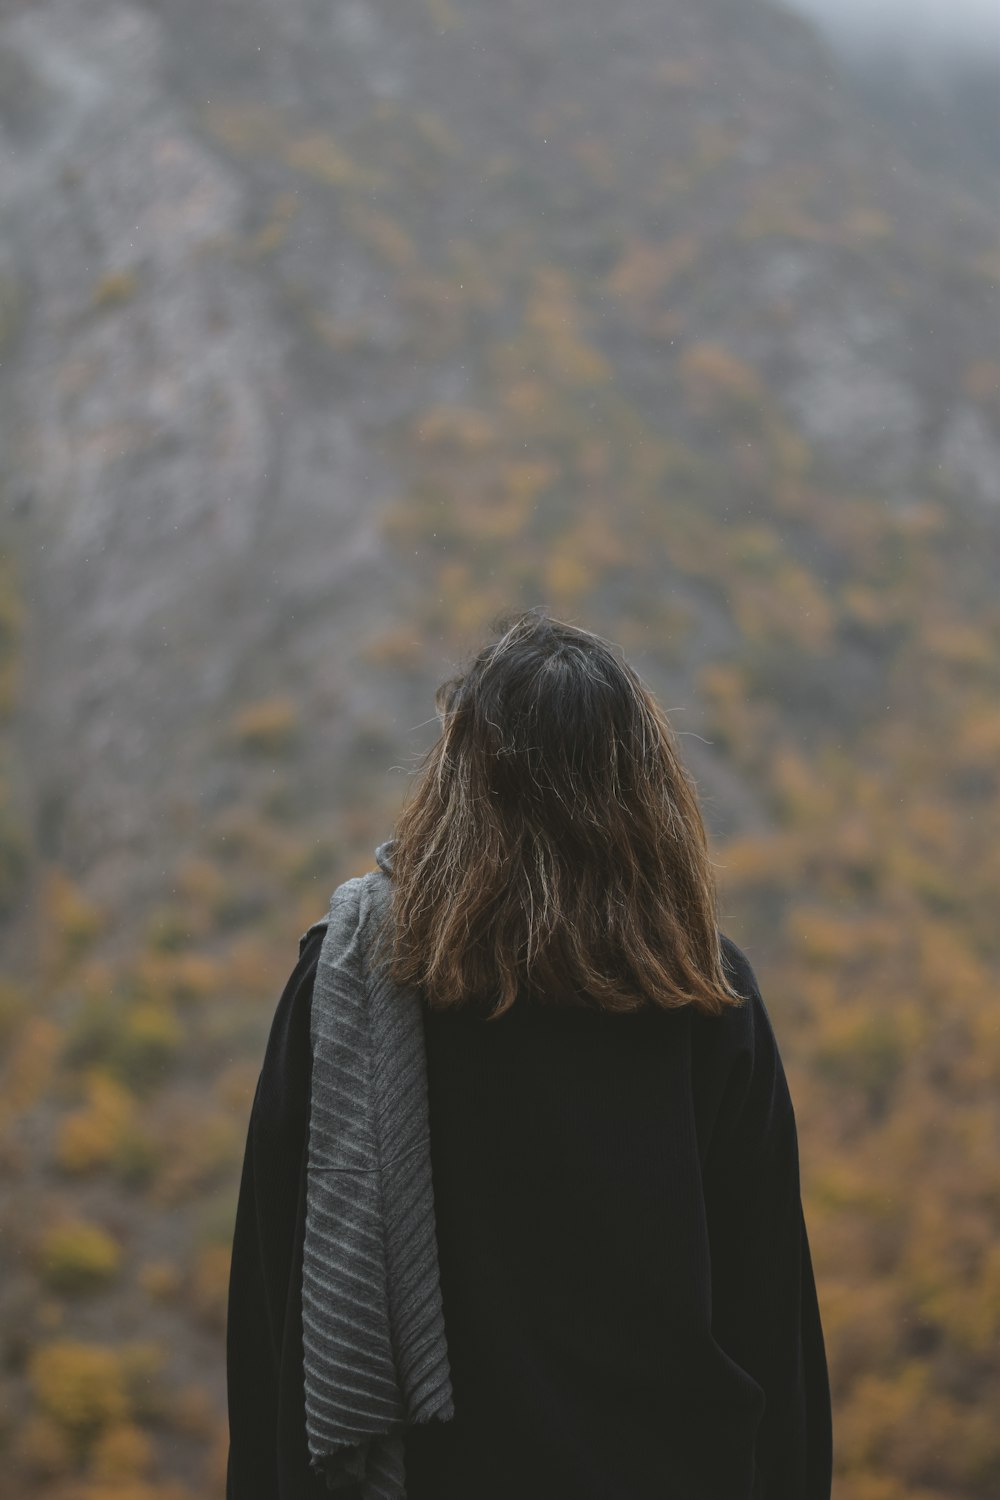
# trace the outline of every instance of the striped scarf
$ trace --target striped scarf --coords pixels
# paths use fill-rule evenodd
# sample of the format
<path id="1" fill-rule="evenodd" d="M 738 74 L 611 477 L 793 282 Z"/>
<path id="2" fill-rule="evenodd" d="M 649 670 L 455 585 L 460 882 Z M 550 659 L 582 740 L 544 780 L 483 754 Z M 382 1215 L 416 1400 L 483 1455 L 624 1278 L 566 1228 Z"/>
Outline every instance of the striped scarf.
<path id="1" fill-rule="evenodd" d="M 380 869 L 344 882 L 333 893 L 314 984 L 311 1015 L 312 1061 L 302 1291 L 305 1414 L 311 1469 L 325 1475 L 328 1490 L 357 1486 L 358 1500 L 406 1500 L 403 1427 L 435 1417 L 448 1421 L 454 1414 L 440 1287 L 433 1202 L 423 1021 L 417 993 L 398 989 L 379 968 L 369 969 L 366 951 L 369 920 L 380 919 L 391 898 L 389 840 L 375 851 Z"/>

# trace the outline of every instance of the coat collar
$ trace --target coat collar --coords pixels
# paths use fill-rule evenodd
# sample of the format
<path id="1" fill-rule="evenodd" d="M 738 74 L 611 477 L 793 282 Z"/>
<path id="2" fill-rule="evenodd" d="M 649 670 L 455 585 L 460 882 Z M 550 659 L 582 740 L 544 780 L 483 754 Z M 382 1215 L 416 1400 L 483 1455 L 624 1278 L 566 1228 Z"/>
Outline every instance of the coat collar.
<path id="1" fill-rule="evenodd" d="M 375 850 L 375 855 L 378 865 L 387 875 L 392 876 L 392 850 L 396 842 L 395 838 L 390 838 L 378 845 Z"/>

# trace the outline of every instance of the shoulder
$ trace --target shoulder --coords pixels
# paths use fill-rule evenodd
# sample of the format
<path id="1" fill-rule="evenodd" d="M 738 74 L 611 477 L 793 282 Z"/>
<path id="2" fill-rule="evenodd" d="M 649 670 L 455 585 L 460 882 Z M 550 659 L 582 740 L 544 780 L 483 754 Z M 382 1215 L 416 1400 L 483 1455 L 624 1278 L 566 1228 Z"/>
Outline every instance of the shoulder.
<path id="1" fill-rule="evenodd" d="M 755 971 L 746 953 L 731 940 L 723 937 L 723 945 L 732 974 L 735 988 L 747 998 L 744 1005 L 729 1012 L 738 1022 L 733 1033 L 734 1039 L 729 1052 L 729 1060 L 735 1062 L 740 1073 L 748 1075 L 755 1080 L 754 1087 L 765 1091 L 777 1085 L 781 1092 L 787 1093 L 781 1049 L 777 1032 L 761 991 Z"/>
<path id="2" fill-rule="evenodd" d="M 389 896 L 390 882 L 380 868 L 347 880 L 336 887 L 331 896 L 327 914 L 310 925 L 299 938 L 300 960 L 307 952 L 323 953 L 327 961 L 348 964 L 360 961 L 359 939 L 366 929 L 371 915 L 382 911 Z"/>
<path id="3" fill-rule="evenodd" d="M 299 937 L 299 957 L 303 957 L 307 950 L 318 949 L 332 923 L 335 933 L 341 933 L 348 929 L 353 931 L 358 925 L 362 881 L 364 877 L 355 877 L 340 884 L 333 892 L 326 915 L 313 922 Z"/>
<path id="4" fill-rule="evenodd" d="M 729 936 L 720 932 L 720 946 L 724 968 L 733 987 L 743 997 L 744 1003 L 738 1006 L 728 1006 L 717 1017 L 698 1011 L 693 1018 L 700 1053 L 720 1066 L 728 1066 L 742 1053 L 752 1061 L 755 1051 L 760 1049 L 762 1037 L 765 1045 L 773 1044 L 774 1034 L 755 971 L 748 954 Z"/>
<path id="5" fill-rule="evenodd" d="M 724 966 L 732 983 L 738 992 L 748 1000 L 755 992 L 759 994 L 757 978 L 749 958 L 745 952 L 734 940 L 724 933 L 719 932 L 720 945 Z"/>

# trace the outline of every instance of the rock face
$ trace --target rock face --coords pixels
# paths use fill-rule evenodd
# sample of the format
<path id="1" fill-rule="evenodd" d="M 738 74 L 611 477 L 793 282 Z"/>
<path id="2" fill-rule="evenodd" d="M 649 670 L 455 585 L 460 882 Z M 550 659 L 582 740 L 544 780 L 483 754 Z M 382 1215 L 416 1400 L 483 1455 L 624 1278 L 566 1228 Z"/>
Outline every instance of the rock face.
<path id="1" fill-rule="evenodd" d="M 286 342 L 268 313 L 261 289 L 211 254 L 211 244 L 236 232 L 243 209 L 243 186 L 194 137 L 161 81 L 162 28 L 140 10 L 66 5 L 27 10 L 4 27 L 4 46 L 30 79 L 36 106 L 15 118 L 14 172 L 5 179 L 5 210 L 17 280 L 29 305 L 16 353 L 9 444 L 31 500 L 34 606 L 38 613 L 33 662 L 32 734 L 45 770 L 41 791 L 58 797 L 59 848 L 76 848 L 81 858 L 137 835 L 144 819 L 144 795 L 162 777 L 171 744 L 226 692 L 239 656 L 238 638 L 203 649 L 217 599 L 238 595 L 259 534 L 274 446 L 268 409 L 279 398 Z"/>
<path id="2" fill-rule="evenodd" d="M 350 737 L 349 713 L 392 720 L 400 705 L 366 679 L 355 652 L 411 588 L 405 562 L 378 538 L 384 508 L 414 481 L 392 458 L 388 436 L 434 402 L 476 402 L 491 352 L 516 322 L 519 290 L 531 271 L 556 266 L 572 278 L 595 346 L 612 366 L 622 395 L 679 441 L 710 446 L 679 400 L 678 347 L 721 344 L 759 375 L 779 409 L 835 476 L 899 502 L 932 482 L 973 505 L 1000 505 L 997 401 L 963 386 L 964 371 L 995 356 L 986 309 L 997 252 L 997 213 L 898 160 L 876 124 L 862 117 L 834 60 L 807 26 L 763 5 L 625 0 L 613 12 L 592 0 L 568 10 L 513 0 L 405 5 L 395 0 L 186 0 L 164 7 L 97 0 L 47 0 L 7 10 L 0 26 L 0 318 L 5 522 L 30 601 L 24 646 L 29 683 L 16 733 L 30 783 L 29 831 L 47 853 L 108 879 L 140 876 L 173 816 L 195 817 L 241 792 L 219 728 L 243 699 L 289 685 L 310 705 L 316 750 L 301 771 L 316 782 Z M 472 303 L 455 333 L 443 266 Z M 608 275 L 627 263 L 634 280 L 610 297 Z"/>
<path id="3" fill-rule="evenodd" d="M 331 411 L 324 390 L 311 400 L 289 364 L 294 335 L 275 309 L 266 280 L 233 254 L 248 221 L 249 183 L 193 131 L 189 112 L 163 77 L 169 41 L 161 20 L 136 7 L 86 3 L 27 8 L 2 27 L 2 68 L 12 84 L 4 111 L 4 282 L 21 315 L 4 374 L 4 447 L 30 584 L 29 677 L 23 736 L 36 768 L 37 830 L 49 850 L 84 868 L 111 853 L 148 854 L 171 807 L 210 766 L 213 720 L 222 706 L 236 700 L 252 661 L 289 613 L 325 596 L 346 603 L 345 584 L 371 549 L 363 439 L 342 409 Z"/>

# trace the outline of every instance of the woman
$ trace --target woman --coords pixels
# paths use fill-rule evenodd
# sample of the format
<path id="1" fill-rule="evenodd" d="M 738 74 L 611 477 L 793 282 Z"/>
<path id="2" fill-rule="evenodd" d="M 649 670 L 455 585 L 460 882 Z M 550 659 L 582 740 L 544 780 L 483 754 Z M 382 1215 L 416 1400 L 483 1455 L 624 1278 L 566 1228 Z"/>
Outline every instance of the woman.
<path id="1" fill-rule="evenodd" d="M 747 955 L 717 928 L 717 893 L 697 796 L 664 713 L 613 645 L 537 609 L 500 620 L 490 643 L 436 695 L 443 729 L 377 862 L 392 882 L 392 978 L 418 988 L 424 1029 L 436 1240 L 455 1415 L 405 1428 L 406 1500 L 830 1500 L 833 1435 L 826 1355 L 801 1198 L 795 1116 L 775 1036 Z M 328 1493 L 309 1465 L 304 1414 L 301 1286 L 310 1072 L 310 1008 L 324 922 L 302 936 L 299 959 L 278 1004 L 252 1109 L 234 1236 L 227 1339 L 230 1429 L 228 1500 L 282 1500 Z"/>

